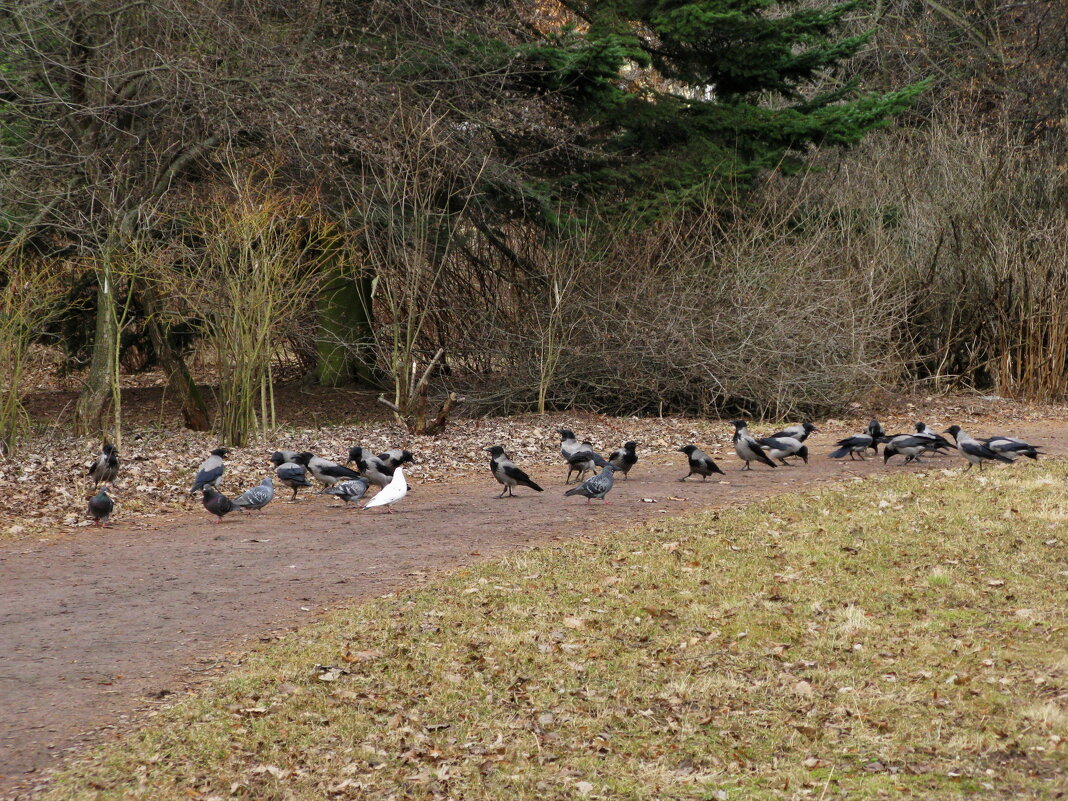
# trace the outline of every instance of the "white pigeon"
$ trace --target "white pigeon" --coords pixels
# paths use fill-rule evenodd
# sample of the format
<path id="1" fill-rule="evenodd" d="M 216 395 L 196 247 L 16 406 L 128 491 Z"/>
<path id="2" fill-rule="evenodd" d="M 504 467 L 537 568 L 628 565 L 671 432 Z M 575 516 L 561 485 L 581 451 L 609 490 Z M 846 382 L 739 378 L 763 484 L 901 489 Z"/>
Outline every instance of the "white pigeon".
<path id="1" fill-rule="evenodd" d="M 364 509 L 386 505 L 388 513 L 393 513 L 393 506 L 407 495 L 408 486 L 404 476 L 402 467 L 397 467 L 391 481 L 364 505 Z"/>

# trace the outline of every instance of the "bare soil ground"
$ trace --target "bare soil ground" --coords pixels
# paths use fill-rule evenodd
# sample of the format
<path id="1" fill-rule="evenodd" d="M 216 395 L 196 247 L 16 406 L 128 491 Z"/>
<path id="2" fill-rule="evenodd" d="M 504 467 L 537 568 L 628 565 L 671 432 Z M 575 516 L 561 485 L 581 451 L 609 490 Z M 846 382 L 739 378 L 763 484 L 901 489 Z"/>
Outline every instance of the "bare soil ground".
<path id="1" fill-rule="evenodd" d="M 200 512 L 133 520 L 107 532 L 81 530 L 45 542 L 22 539 L 0 541 L 0 638 L 6 655 L 0 674 L 0 794 L 24 798 L 43 780 L 42 773 L 85 743 L 96 741 L 150 710 L 152 700 L 185 691 L 202 674 L 231 665 L 247 640 L 305 622 L 332 605 L 368 598 L 425 578 L 429 573 L 520 548 L 670 514 L 748 501 L 890 471 L 960 468 L 959 457 L 933 459 L 917 467 L 884 466 L 879 462 L 833 462 L 825 457 L 831 436 L 823 436 L 809 466 L 740 472 L 733 454 L 724 458 L 725 480 L 679 484 L 681 455 L 647 457 L 628 481 L 619 481 L 607 507 L 562 497 L 562 470 L 555 469 L 543 495 L 520 489 L 520 498 L 496 500 L 493 480 L 465 476 L 443 484 L 416 485 L 395 516 L 340 508 L 323 496 L 291 504 L 276 502 L 266 513 L 209 524 Z M 1068 452 L 1068 423 L 1032 422 L 1010 427 L 1052 455 Z"/>

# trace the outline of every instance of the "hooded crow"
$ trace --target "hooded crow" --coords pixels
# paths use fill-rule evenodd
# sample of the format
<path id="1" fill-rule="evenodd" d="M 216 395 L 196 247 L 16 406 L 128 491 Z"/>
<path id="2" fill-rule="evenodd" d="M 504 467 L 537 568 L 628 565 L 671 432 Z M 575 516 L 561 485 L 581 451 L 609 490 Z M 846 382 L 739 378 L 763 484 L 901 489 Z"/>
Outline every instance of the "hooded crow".
<path id="1" fill-rule="evenodd" d="M 584 449 L 584 444 L 578 441 L 573 431 L 566 429 L 556 429 L 560 435 L 561 441 L 560 451 L 564 460 L 568 461 L 573 454 Z"/>
<path id="2" fill-rule="evenodd" d="M 221 522 L 222 518 L 236 507 L 229 498 L 215 490 L 211 485 L 203 487 L 203 494 L 202 503 L 205 509 L 210 513 L 216 516 L 216 523 Z"/>
<path id="3" fill-rule="evenodd" d="M 236 507 L 248 511 L 261 510 L 274 499 L 273 479 L 267 476 L 258 486 L 252 488 L 233 499 L 232 503 Z"/>
<path id="4" fill-rule="evenodd" d="M 714 473 L 725 475 L 712 458 L 695 445 L 689 444 L 676 450 L 687 455 L 689 471 L 687 475 L 679 479 L 680 482 L 684 481 L 692 475 L 701 475 L 703 482 Z"/>
<path id="5" fill-rule="evenodd" d="M 773 435 L 775 436 L 755 440 L 772 459 L 777 459 L 783 466 L 791 466 L 785 459 L 790 456 L 799 456 L 807 465 L 808 461 L 808 448 L 800 441 L 794 437 Z"/>
<path id="6" fill-rule="evenodd" d="M 789 437 L 795 439 L 803 444 L 811 433 L 820 431 L 815 425 L 810 422 L 801 423 L 788 426 L 782 430 L 771 435 L 771 438 L 776 438 Z"/>
<path id="7" fill-rule="evenodd" d="M 742 469 L 747 470 L 751 469 L 751 461 L 758 461 L 775 469 L 776 465 L 763 450 L 755 438 L 749 433 L 746 422 L 742 420 L 733 420 L 732 423 L 736 429 L 733 438 L 734 446 L 737 454 L 745 463 Z"/>
<path id="8" fill-rule="evenodd" d="M 583 441 L 578 449 L 567 458 L 569 470 L 564 484 L 570 483 L 572 473 L 578 473 L 577 481 L 581 481 L 587 472 L 594 472 L 596 466 L 603 466 L 605 459 L 593 451 L 592 443 L 588 441 Z"/>
<path id="9" fill-rule="evenodd" d="M 629 441 L 623 444 L 621 448 L 612 452 L 608 458 L 609 462 L 615 465 L 622 474 L 625 479 L 629 477 L 629 470 L 639 461 L 636 452 L 637 441 Z"/>
<path id="10" fill-rule="evenodd" d="M 871 449 L 878 453 L 877 446 L 871 433 L 856 435 L 840 440 L 836 443 L 839 447 L 834 451 L 829 454 L 829 457 L 836 459 L 842 458 L 848 454 L 851 460 L 855 460 L 855 454 L 860 456 L 861 460 L 866 460 L 864 453 L 867 449 Z"/>
<path id="11" fill-rule="evenodd" d="M 103 487 L 99 487 L 96 495 L 89 499 L 88 506 L 88 511 L 94 522 L 94 525 L 104 527 L 114 509 L 114 502 L 107 494 Z"/>
<path id="12" fill-rule="evenodd" d="M 998 461 L 1006 463 L 1012 463 L 1013 459 L 1001 453 L 997 452 L 970 436 L 959 425 L 953 425 L 948 428 L 945 433 L 950 433 L 956 441 L 958 450 L 970 462 L 966 472 L 975 464 L 979 464 L 981 472 L 985 461 Z"/>
<path id="13" fill-rule="evenodd" d="M 306 465 L 314 478 L 325 487 L 331 487 L 343 480 L 359 478 L 359 474 L 349 468 L 332 461 L 305 452 L 299 455 L 301 462 Z"/>
<path id="14" fill-rule="evenodd" d="M 382 488 L 390 485 L 397 466 L 391 466 L 378 456 L 359 446 L 354 446 L 349 450 L 348 461 L 356 464 L 359 472 L 377 487 Z"/>
<path id="15" fill-rule="evenodd" d="M 931 452 L 937 454 L 956 448 L 955 446 L 939 434 L 933 430 L 923 421 L 916 421 L 915 426 L 916 436 L 930 439 L 931 443 L 928 449 Z"/>
<path id="16" fill-rule="evenodd" d="M 94 482 L 94 487 L 98 487 L 102 484 L 113 484 L 119 470 L 118 450 L 112 443 L 105 443 L 100 453 L 89 469 L 88 474 Z"/>
<path id="17" fill-rule="evenodd" d="M 587 504 L 594 498 L 601 499 L 607 504 L 606 494 L 612 489 L 614 482 L 614 473 L 619 469 L 613 464 L 606 462 L 602 466 L 602 471 L 598 474 L 590 477 L 577 486 L 565 492 L 565 496 L 581 495 L 587 497 Z"/>
<path id="18" fill-rule="evenodd" d="M 881 423 L 876 419 L 871 419 L 868 424 L 868 434 L 872 437 L 874 442 L 878 443 L 879 442 L 888 441 L 886 433 Z"/>
<path id="19" fill-rule="evenodd" d="M 218 448 L 210 452 L 210 456 L 202 462 L 198 469 L 190 494 L 193 495 L 207 487 L 217 488 L 225 469 L 224 460 L 231 452 L 225 448 Z"/>
<path id="20" fill-rule="evenodd" d="M 1041 452 L 1035 447 L 1020 439 L 1006 436 L 996 436 L 978 440 L 989 447 L 991 451 L 1013 458 L 1021 454 L 1036 461 Z"/>
<path id="21" fill-rule="evenodd" d="M 311 453 L 295 454 L 288 460 L 285 455 L 292 452 L 275 452 L 270 459 L 276 466 L 275 473 L 278 479 L 286 486 L 293 490 L 291 501 L 295 501 L 300 488 L 313 486 L 307 481 L 307 463 L 311 457 Z"/>
<path id="22" fill-rule="evenodd" d="M 889 439 L 883 450 L 884 464 L 894 455 L 900 454 L 906 457 L 904 462 L 920 461 L 919 455 L 927 451 L 931 441 L 927 438 L 908 435 L 896 435 Z"/>
<path id="23" fill-rule="evenodd" d="M 407 450 L 394 448 L 377 455 L 378 460 L 382 462 L 389 471 L 388 475 L 392 476 L 393 470 L 397 467 L 407 463 L 416 464 L 413 454 Z"/>
<path id="24" fill-rule="evenodd" d="M 381 490 L 370 500 L 364 505 L 363 510 L 379 506 L 386 506 L 388 513 L 393 514 L 393 505 L 403 499 L 407 493 L 408 487 L 404 475 L 403 467 L 397 467 L 389 484 Z"/>
<path id="25" fill-rule="evenodd" d="M 515 465 L 506 455 L 503 447 L 498 445 L 484 449 L 491 454 L 490 469 L 493 476 L 504 488 L 497 498 L 503 498 L 507 492 L 508 497 L 515 497 L 511 489 L 516 486 L 526 486 L 540 493 L 544 489 L 537 484 L 522 470 Z"/>
<path id="26" fill-rule="evenodd" d="M 371 482 L 366 478 L 362 477 L 360 478 L 343 481 L 331 487 L 321 490 L 319 494 L 325 494 L 340 498 L 343 502 L 343 506 L 360 500 L 366 493 L 369 488 Z"/>

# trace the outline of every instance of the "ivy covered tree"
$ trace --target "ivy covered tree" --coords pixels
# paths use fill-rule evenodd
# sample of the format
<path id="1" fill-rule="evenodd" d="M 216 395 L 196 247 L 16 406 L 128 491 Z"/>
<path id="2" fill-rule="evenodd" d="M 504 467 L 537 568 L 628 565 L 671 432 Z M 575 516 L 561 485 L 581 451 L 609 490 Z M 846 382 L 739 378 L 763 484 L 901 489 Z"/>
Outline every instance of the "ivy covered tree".
<path id="1" fill-rule="evenodd" d="M 589 126 L 587 153 L 598 154 L 563 179 L 565 184 L 604 198 L 605 193 L 652 210 L 707 197 L 711 187 L 747 186 L 760 172 L 770 168 L 796 169 L 811 146 L 853 144 L 909 106 L 925 84 L 916 84 L 883 94 L 859 94 L 857 82 L 838 77 L 845 63 L 869 41 L 873 31 L 843 36 L 846 18 L 861 2 L 827 4 L 782 0 L 564 0 L 576 22 L 525 49 L 535 66 L 526 80 L 569 99 L 574 113 Z"/>

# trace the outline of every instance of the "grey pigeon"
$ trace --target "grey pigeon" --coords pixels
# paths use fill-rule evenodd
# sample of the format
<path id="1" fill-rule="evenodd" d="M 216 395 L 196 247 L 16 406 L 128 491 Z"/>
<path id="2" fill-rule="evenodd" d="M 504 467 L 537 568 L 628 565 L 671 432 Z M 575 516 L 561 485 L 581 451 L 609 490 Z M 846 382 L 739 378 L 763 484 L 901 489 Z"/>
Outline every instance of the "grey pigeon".
<path id="1" fill-rule="evenodd" d="M 201 463 L 189 494 L 193 495 L 207 487 L 217 488 L 225 469 L 224 459 L 229 455 L 230 451 L 224 447 L 210 451 L 210 456 Z"/>
<path id="2" fill-rule="evenodd" d="M 745 462 L 742 470 L 751 470 L 751 461 L 758 461 L 775 469 L 776 465 L 763 450 L 758 442 L 748 431 L 747 423 L 741 419 L 732 421 L 736 429 L 733 438 L 734 445 L 737 456 Z"/>
<path id="3" fill-rule="evenodd" d="M 118 450 L 112 443 L 105 443 L 100 454 L 90 467 L 88 474 L 94 482 L 94 486 L 98 487 L 103 484 L 113 484 L 119 470 Z"/>
<path id="4" fill-rule="evenodd" d="M 978 440 L 993 451 L 1012 458 L 1022 455 L 1036 461 L 1041 452 L 1034 446 L 1020 439 L 1007 436 L 993 436 L 993 437 Z"/>
<path id="5" fill-rule="evenodd" d="M 493 476 L 504 488 L 497 498 L 503 498 L 506 492 L 509 497 L 515 497 L 512 489 L 516 486 L 526 486 L 540 493 L 544 489 L 537 484 L 522 470 L 515 465 L 505 454 L 504 448 L 500 444 L 484 449 L 491 454 L 490 468 Z"/>
<path id="6" fill-rule="evenodd" d="M 866 460 L 865 451 L 871 449 L 878 453 L 877 445 L 873 436 L 870 433 L 857 435 L 842 439 L 836 443 L 839 447 L 828 456 L 835 459 L 842 458 L 848 454 L 851 460 L 855 460 L 855 455 L 859 455 L 862 460 Z"/>
<path id="7" fill-rule="evenodd" d="M 1001 453 L 995 451 L 972 437 L 958 425 L 952 425 L 944 432 L 951 434 L 957 443 L 957 448 L 969 463 L 967 470 L 978 463 L 982 472 L 984 461 L 997 461 L 1010 464 L 1014 460 Z"/>
<path id="8" fill-rule="evenodd" d="M 687 455 L 688 463 L 690 472 L 678 481 L 684 481 L 694 474 L 702 476 L 705 482 L 710 475 L 717 473 L 723 475 L 724 473 L 710 456 L 695 445 L 689 444 L 677 450 Z"/>
<path id="9" fill-rule="evenodd" d="M 334 486 L 341 481 L 358 478 L 359 474 L 349 468 L 310 453 L 304 452 L 297 457 L 306 465 L 314 478 L 326 487 Z"/>
<path id="10" fill-rule="evenodd" d="M 231 512 L 235 507 L 233 503 L 229 498 L 215 490 L 213 486 L 206 486 L 203 490 L 203 496 L 202 503 L 205 509 L 210 513 L 216 516 L 216 523 L 221 522 L 222 517 Z"/>
<path id="11" fill-rule="evenodd" d="M 284 485 L 293 490 L 291 501 L 295 501 L 300 488 L 312 486 L 307 479 L 307 467 L 299 461 L 302 455 L 294 453 L 292 458 L 287 458 L 287 454 L 292 452 L 279 451 L 272 454 L 271 461 L 276 465 L 275 474 Z"/>
<path id="12" fill-rule="evenodd" d="M 897 435 L 889 438 L 884 447 L 883 456 L 885 465 L 892 456 L 899 454 L 905 456 L 905 462 L 920 461 L 919 456 L 928 450 L 930 443 L 929 438 L 906 435 Z"/>
<path id="13" fill-rule="evenodd" d="M 391 483 L 396 467 L 392 467 L 379 457 L 359 446 L 355 446 L 350 449 L 348 461 L 356 464 L 360 473 L 377 487 L 384 488 Z"/>
<path id="14" fill-rule="evenodd" d="M 789 437 L 797 440 L 803 444 L 811 433 L 819 432 L 819 429 L 809 421 L 804 423 L 791 425 L 786 427 L 782 430 L 771 435 L 771 438 Z"/>
<path id="15" fill-rule="evenodd" d="M 273 479 L 267 476 L 258 486 L 252 488 L 233 499 L 234 506 L 248 511 L 261 510 L 273 500 L 274 496 Z"/>
<path id="16" fill-rule="evenodd" d="M 808 447 L 792 436 L 777 436 L 757 439 L 757 443 L 764 449 L 768 456 L 779 461 L 783 466 L 791 466 L 785 459 L 791 456 L 799 456 L 807 465 L 808 461 Z"/>
<path id="17" fill-rule="evenodd" d="M 587 479 L 579 485 L 565 492 L 565 496 L 581 495 L 587 497 L 587 504 L 594 498 L 601 499 L 608 503 L 605 496 L 612 488 L 614 484 L 614 474 L 618 468 L 613 464 L 604 462 L 602 472 Z"/>
<path id="18" fill-rule="evenodd" d="M 609 462 L 615 465 L 625 478 L 629 478 L 629 471 L 638 461 L 636 450 L 637 442 L 633 441 L 628 441 L 622 445 L 620 449 L 612 452 L 608 458 Z"/>
<path id="19" fill-rule="evenodd" d="M 94 521 L 94 525 L 101 526 L 105 526 L 114 508 L 114 502 L 107 494 L 103 487 L 100 487 L 96 495 L 91 498 L 88 503 L 88 510 L 90 515 Z"/>
<path id="20" fill-rule="evenodd" d="M 370 484 L 369 480 L 363 476 L 359 478 L 347 480 L 339 483 L 332 487 L 323 490 L 318 494 L 325 494 L 340 498 L 346 504 L 355 502 L 361 499 L 366 493 L 369 488 Z"/>

